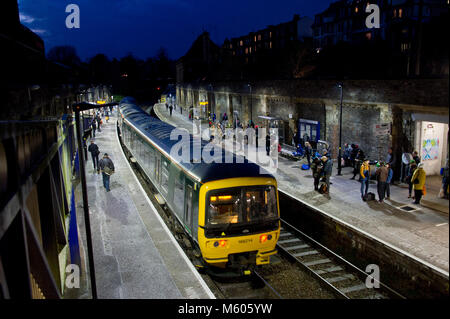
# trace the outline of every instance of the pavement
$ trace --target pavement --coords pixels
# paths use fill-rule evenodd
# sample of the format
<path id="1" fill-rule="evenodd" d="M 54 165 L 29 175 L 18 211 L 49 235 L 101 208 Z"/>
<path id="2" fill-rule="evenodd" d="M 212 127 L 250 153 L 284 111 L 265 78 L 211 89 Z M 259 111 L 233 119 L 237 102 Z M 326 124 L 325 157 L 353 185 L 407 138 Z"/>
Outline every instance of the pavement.
<path id="1" fill-rule="evenodd" d="M 330 196 L 322 195 L 314 191 L 311 171 L 305 171 L 301 170 L 302 161 L 293 161 L 279 156 L 278 163 L 278 169 L 274 175 L 277 179 L 279 191 L 283 192 L 309 205 L 317 208 L 333 218 L 342 221 L 363 232 L 401 251 L 413 256 L 421 262 L 434 268 L 448 276 L 449 266 L 449 229 L 448 200 L 439 200 L 433 191 L 429 192 L 422 203 L 430 202 L 429 207 L 413 204 L 412 199 L 408 199 L 408 187 L 391 186 L 391 198 L 381 203 L 377 201 L 365 202 L 361 200 L 359 180 L 350 180 L 352 169 L 347 167 L 342 169 L 342 176 L 331 176 Z M 154 104 L 154 111 L 163 120 L 174 126 L 185 128 L 193 133 L 193 123 L 184 114 L 180 114 L 179 109 L 174 110 L 171 117 L 163 104 Z M 370 183 L 369 191 L 377 194 L 375 182 Z M 264 152 L 265 141 L 259 143 L 260 151 Z M 256 152 L 256 148 L 251 145 L 247 148 L 249 152 Z M 401 208 L 407 206 L 411 207 L 412 211 L 406 211 Z M 442 207 L 447 207 L 447 213 L 442 212 Z M 337 172 L 335 163 L 333 169 L 333 175 Z M 438 209 L 432 209 L 433 205 L 438 206 Z M 242 156 L 242 152 L 234 152 Z"/>
<path id="2" fill-rule="evenodd" d="M 103 124 L 102 131 L 96 133 L 95 143 L 100 147 L 100 159 L 106 151 L 115 165 L 115 174 L 111 175 L 110 192 L 106 192 L 103 186 L 101 174 L 96 174 L 90 155 L 86 164 L 87 187 L 92 235 L 98 298 L 103 299 L 207 299 L 215 297 L 185 255 L 148 198 L 128 164 L 119 143 L 116 130 L 116 118 L 113 114 L 108 123 Z M 80 241 L 82 252 L 86 249 L 82 203 L 78 201 L 78 224 L 82 235 Z M 82 196 L 76 196 L 80 201 Z M 84 255 L 82 260 L 88 259 Z"/>

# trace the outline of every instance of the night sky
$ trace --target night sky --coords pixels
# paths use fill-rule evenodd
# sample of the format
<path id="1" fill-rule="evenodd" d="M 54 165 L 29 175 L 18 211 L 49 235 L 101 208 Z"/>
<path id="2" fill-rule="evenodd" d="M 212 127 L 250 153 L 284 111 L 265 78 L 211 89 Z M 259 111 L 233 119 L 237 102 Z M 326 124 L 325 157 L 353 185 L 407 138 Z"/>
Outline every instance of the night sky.
<path id="1" fill-rule="evenodd" d="M 294 14 L 311 17 L 327 8 L 332 0 L 279 0 L 273 1 L 253 0 L 98 0 L 18 0 L 21 22 L 43 38 L 47 51 L 57 45 L 71 45 L 75 47 L 81 59 L 85 60 L 101 52 L 110 57 L 120 58 L 130 53 L 139 58 L 154 57 L 159 47 L 165 47 L 171 59 L 177 59 L 185 54 L 197 36 L 204 30 L 209 31 L 214 42 L 220 46 L 226 38 L 237 37 L 264 28 L 268 25 L 292 20 Z M 80 8 L 80 29 L 67 29 L 65 25 L 66 18 L 69 14 L 65 12 L 66 6 L 72 3 L 77 4 Z"/>

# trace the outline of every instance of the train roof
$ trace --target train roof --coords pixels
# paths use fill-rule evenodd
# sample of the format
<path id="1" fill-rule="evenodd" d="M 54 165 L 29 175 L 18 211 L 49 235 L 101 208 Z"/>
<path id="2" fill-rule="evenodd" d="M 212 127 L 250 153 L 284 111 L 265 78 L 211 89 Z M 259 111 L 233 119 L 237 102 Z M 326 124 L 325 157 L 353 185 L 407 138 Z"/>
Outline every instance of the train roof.
<path id="1" fill-rule="evenodd" d="M 222 151 L 218 154 L 214 154 L 214 161 L 211 163 L 205 163 L 203 159 L 200 161 L 194 161 L 194 156 L 193 147 L 194 141 L 193 136 L 189 134 L 190 162 L 182 161 L 175 161 L 181 166 L 195 176 L 203 183 L 221 179 L 243 177 L 267 177 L 274 178 L 271 174 L 256 164 L 247 160 L 239 156 L 241 163 L 237 163 L 237 155 L 226 151 L 222 147 L 218 147 Z M 174 160 L 170 154 L 172 147 L 180 141 L 179 136 L 177 140 L 170 140 L 171 133 L 176 127 L 162 121 L 157 118 L 151 116 L 139 107 L 132 98 L 125 98 L 119 103 L 119 108 L 125 119 L 138 129 L 141 133 L 147 137 Z M 202 140 L 201 145 L 202 154 L 204 148 L 210 143 Z M 225 163 L 225 159 L 233 158 L 233 163 Z"/>

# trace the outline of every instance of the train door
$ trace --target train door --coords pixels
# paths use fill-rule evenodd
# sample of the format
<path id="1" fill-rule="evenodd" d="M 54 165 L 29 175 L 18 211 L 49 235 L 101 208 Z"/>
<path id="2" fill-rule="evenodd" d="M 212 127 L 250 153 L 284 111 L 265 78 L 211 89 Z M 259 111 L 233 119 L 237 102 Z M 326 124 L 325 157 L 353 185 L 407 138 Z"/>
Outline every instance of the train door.
<path id="1" fill-rule="evenodd" d="M 161 169 L 161 159 L 159 155 L 159 154 L 156 155 L 155 176 L 155 180 L 157 185 L 161 184 L 160 183 Z"/>
<path id="2" fill-rule="evenodd" d="M 194 196 L 192 182 L 186 179 L 185 198 L 185 204 L 184 221 L 185 225 L 190 233 L 193 234 L 192 230 L 193 212 L 193 194 Z"/>

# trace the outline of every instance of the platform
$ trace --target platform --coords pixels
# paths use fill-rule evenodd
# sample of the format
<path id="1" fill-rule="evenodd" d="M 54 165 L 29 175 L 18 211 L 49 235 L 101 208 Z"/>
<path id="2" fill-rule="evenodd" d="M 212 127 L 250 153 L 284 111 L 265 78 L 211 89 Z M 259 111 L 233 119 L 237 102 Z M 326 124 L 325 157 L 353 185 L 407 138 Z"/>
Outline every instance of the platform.
<path id="1" fill-rule="evenodd" d="M 124 155 L 118 140 L 116 130 L 116 117 L 112 116 L 108 123 L 103 124 L 101 132 L 96 132 L 95 142 L 100 147 L 100 159 L 106 151 L 115 165 L 115 174 L 111 175 L 110 192 L 106 192 L 102 182 L 102 176 L 94 171 L 90 153 L 86 166 L 87 185 L 95 264 L 98 298 L 105 299 L 199 299 L 215 298 L 195 268 L 190 262 L 160 217 L 135 176 Z M 78 208 L 79 228 L 83 228 L 82 209 Z M 85 240 L 82 240 L 82 250 L 86 251 Z"/>
<path id="2" fill-rule="evenodd" d="M 360 183 L 356 180 L 350 180 L 352 168 L 344 168 L 341 176 L 336 176 L 336 165 L 334 165 L 331 179 L 330 196 L 321 195 L 313 190 L 313 179 L 310 171 L 304 171 L 300 168 L 302 163 L 279 157 L 277 174 L 275 174 L 280 192 L 283 192 L 322 212 L 330 217 L 348 225 L 401 252 L 414 258 L 448 277 L 449 265 L 449 215 L 421 205 L 414 205 L 408 197 L 408 189 L 396 186 L 391 186 L 391 198 L 383 203 L 373 202 L 362 202 L 360 192 Z M 177 110 L 170 117 L 163 104 L 155 104 L 154 109 L 156 114 L 163 120 L 177 127 L 183 127 L 193 132 L 192 122 Z M 371 183 L 369 191 L 376 194 L 376 183 Z M 256 151 L 254 146 L 250 145 L 248 149 L 251 153 Z M 264 153 L 265 142 L 258 145 Z M 432 193 L 423 198 L 429 201 Z M 405 206 L 410 207 L 411 211 L 403 210 Z"/>

